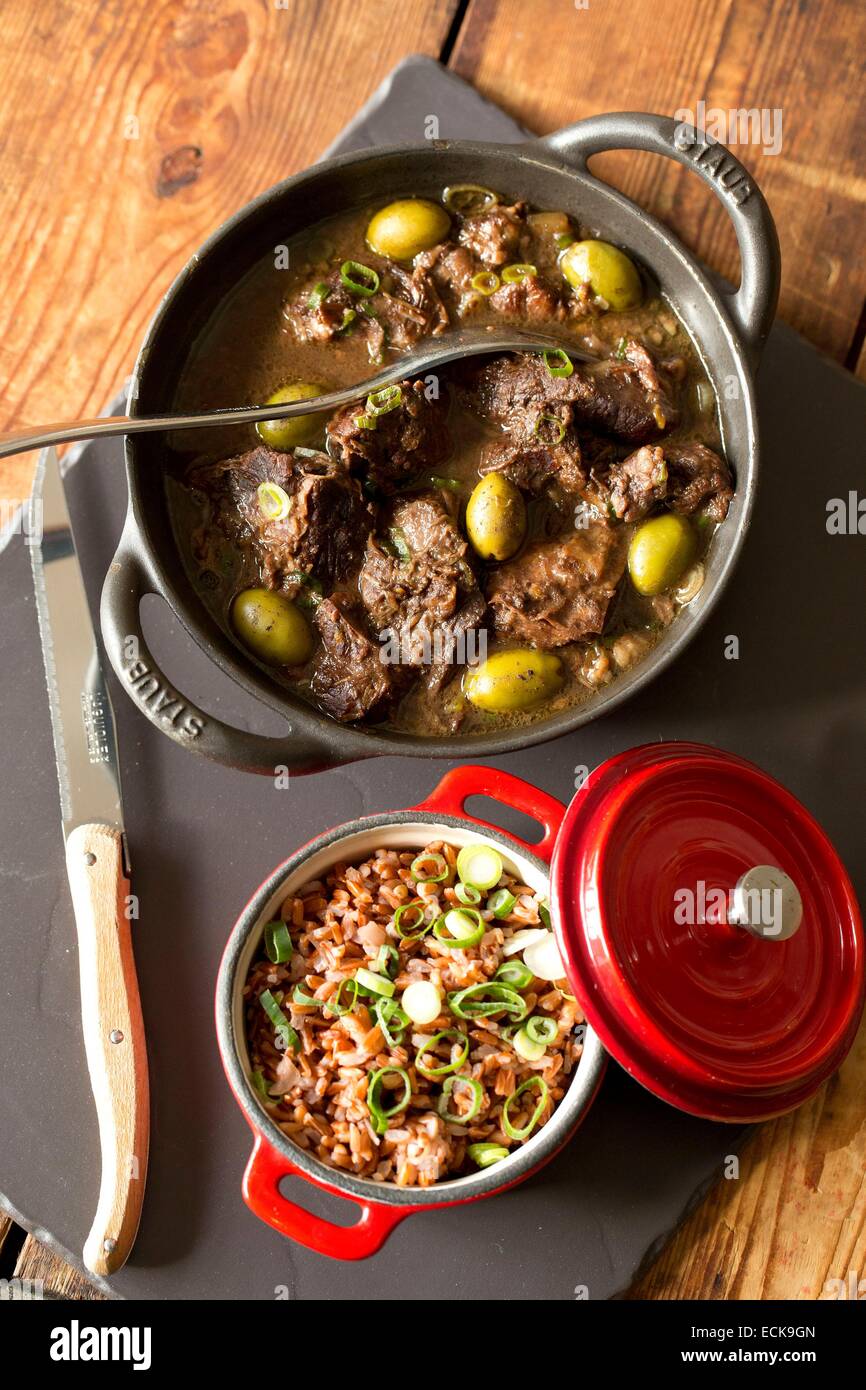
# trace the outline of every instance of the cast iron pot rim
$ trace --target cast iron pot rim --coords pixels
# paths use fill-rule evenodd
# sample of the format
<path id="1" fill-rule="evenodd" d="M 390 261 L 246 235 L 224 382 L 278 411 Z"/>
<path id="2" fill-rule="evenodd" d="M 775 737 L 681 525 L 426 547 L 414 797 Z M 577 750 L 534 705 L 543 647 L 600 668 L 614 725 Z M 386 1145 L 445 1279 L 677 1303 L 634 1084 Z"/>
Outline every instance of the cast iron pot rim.
<path id="1" fill-rule="evenodd" d="M 240 1042 L 234 1030 L 234 998 L 243 983 L 238 974 L 239 958 L 250 936 L 260 925 L 265 904 L 287 878 L 313 855 L 359 833 L 378 828 L 387 829 L 421 822 L 472 831 L 499 843 L 510 858 L 523 858 L 548 880 L 551 866 L 508 834 L 494 827 L 478 827 L 468 818 L 437 812 L 411 809 L 365 816 L 326 831 L 299 849 L 270 874 L 246 905 L 229 937 L 219 971 L 216 994 L 216 1022 L 220 1053 L 235 1097 L 253 1131 L 260 1136 L 292 1166 L 317 1183 L 337 1189 L 358 1200 L 396 1206 L 436 1206 L 489 1195 L 527 1177 L 569 1139 L 589 1110 L 603 1078 L 607 1057 L 594 1030 L 587 1022 L 584 1050 L 564 1096 L 546 1125 L 506 1160 L 472 1174 L 439 1182 L 428 1188 L 402 1188 L 365 1179 L 334 1169 L 293 1144 L 259 1105 L 240 1057 Z"/>
<path id="2" fill-rule="evenodd" d="M 144 524 L 138 491 L 134 436 L 124 437 L 129 504 L 122 546 L 142 552 L 149 575 L 195 642 L 223 672 L 290 722 L 290 738 L 301 732 L 319 744 L 326 759 L 345 754 L 346 761 L 381 755 L 478 757 L 532 747 L 575 730 L 613 710 L 669 667 L 706 623 L 728 583 L 738 560 L 751 522 L 757 481 L 759 444 L 753 370 L 748 359 L 748 349 L 725 308 L 722 293 L 714 287 L 700 265 L 667 227 L 611 186 L 558 157 L 540 137 L 522 144 L 443 140 L 422 146 L 393 146 L 353 152 L 327 159 L 265 190 L 228 219 L 208 237 L 174 279 L 150 323 L 133 370 L 128 403 L 129 414 L 135 414 L 141 381 L 151 358 L 154 339 L 174 298 L 209 255 L 258 209 L 339 170 L 372 159 L 435 158 L 439 152 L 489 158 L 493 154 L 530 162 L 549 172 L 588 184 L 608 203 L 615 217 L 642 220 L 664 244 L 715 312 L 738 374 L 747 433 L 741 457 L 749 462 L 749 480 L 736 479 L 742 515 L 726 541 L 723 562 L 712 590 L 697 600 L 700 608 L 679 615 L 642 662 L 618 676 L 611 687 L 547 719 L 486 734 L 429 737 L 342 724 L 298 698 L 285 709 L 292 698 L 222 633 L 206 630 L 215 624 L 198 600 L 194 608 L 177 593 Z M 693 331 L 686 308 L 677 303 L 676 310 L 691 335 Z M 717 393 L 724 437 L 724 402 Z"/>

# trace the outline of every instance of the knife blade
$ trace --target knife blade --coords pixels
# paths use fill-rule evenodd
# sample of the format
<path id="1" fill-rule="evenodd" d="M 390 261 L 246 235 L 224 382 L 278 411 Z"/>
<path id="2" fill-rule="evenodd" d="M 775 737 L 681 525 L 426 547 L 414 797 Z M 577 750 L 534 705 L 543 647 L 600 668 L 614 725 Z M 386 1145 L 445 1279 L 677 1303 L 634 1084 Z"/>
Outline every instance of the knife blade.
<path id="1" fill-rule="evenodd" d="M 33 492 L 42 509 L 41 539 L 31 544 L 33 576 L 51 716 L 67 868 L 78 937 L 82 1024 L 87 1063 L 97 1114 L 101 1154 L 101 1179 L 94 1221 L 83 1248 L 84 1263 L 92 1273 L 105 1276 L 118 1270 L 128 1257 L 138 1229 L 146 1176 L 149 1139 L 149 1088 L 144 1029 L 132 947 L 131 921 L 136 900 L 131 897 L 114 716 L 103 677 L 56 452 L 51 448 L 40 455 Z"/>

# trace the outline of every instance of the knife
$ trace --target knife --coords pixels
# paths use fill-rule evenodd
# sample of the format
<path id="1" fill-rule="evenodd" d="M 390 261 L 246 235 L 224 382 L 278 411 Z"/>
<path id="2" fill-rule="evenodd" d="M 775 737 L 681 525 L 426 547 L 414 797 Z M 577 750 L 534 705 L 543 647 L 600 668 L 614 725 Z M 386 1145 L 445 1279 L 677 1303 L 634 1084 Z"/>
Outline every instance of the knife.
<path id="1" fill-rule="evenodd" d="M 67 868 L 78 938 L 82 1024 L 87 1062 L 98 1119 L 102 1168 L 96 1215 L 83 1249 L 84 1264 L 94 1274 L 104 1276 L 119 1270 L 128 1257 L 138 1229 L 146 1176 L 149 1136 L 149 1090 L 145 1037 L 132 948 L 131 923 L 136 900 L 131 897 L 113 711 L 104 682 L 56 453 L 52 448 L 41 453 L 34 485 L 34 501 L 42 506 L 41 540 L 31 546 L 36 601 L 47 682 L 59 785 Z"/>

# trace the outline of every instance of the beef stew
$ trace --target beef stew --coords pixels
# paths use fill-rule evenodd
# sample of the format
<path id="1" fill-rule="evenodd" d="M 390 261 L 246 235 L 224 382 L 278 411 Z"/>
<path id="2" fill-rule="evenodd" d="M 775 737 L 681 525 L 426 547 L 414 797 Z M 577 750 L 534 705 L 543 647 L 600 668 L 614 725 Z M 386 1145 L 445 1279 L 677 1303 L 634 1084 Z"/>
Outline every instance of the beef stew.
<path id="1" fill-rule="evenodd" d="M 175 435 L 168 484 L 175 533 L 192 581 L 211 613 L 281 683 L 342 722 L 365 722 L 419 735 L 473 734 L 541 719 L 583 701 L 641 659 L 701 587 L 704 556 L 733 496 L 733 480 L 721 452 L 714 394 L 699 354 L 673 309 L 623 251 L 592 238 L 565 212 L 537 212 L 482 189 L 447 189 L 440 204 L 419 198 L 349 213 L 318 226 L 250 271 L 197 342 L 177 387 L 176 409 L 306 397 L 360 380 L 419 340 L 463 323 L 517 322 L 555 332 L 564 345 L 559 353 L 498 355 L 442 369 L 435 378 L 402 382 L 325 419 L 315 414 L 245 430 L 213 428 L 193 458 L 183 435 Z M 581 366 L 567 356 L 570 343 L 604 360 Z"/>

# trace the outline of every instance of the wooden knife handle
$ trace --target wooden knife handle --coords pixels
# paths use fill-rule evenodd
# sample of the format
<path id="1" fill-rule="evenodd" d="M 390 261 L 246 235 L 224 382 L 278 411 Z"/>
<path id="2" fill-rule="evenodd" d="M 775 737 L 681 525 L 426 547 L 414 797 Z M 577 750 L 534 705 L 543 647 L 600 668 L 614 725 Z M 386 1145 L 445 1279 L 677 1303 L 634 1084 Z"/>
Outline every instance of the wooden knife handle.
<path id="1" fill-rule="evenodd" d="M 83 1032 L 92 1089 L 97 1111 L 102 1164 L 99 1198 L 95 1218 L 83 1252 L 87 1269 L 104 1277 L 123 1266 L 131 1250 L 138 1229 L 146 1176 L 149 1138 L 149 1086 L 144 1029 L 131 941 L 129 883 L 125 873 L 121 833 L 105 825 L 91 824 L 78 827 L 68 836 L 66 849 L 67 867 L 78 934 Z"/>

